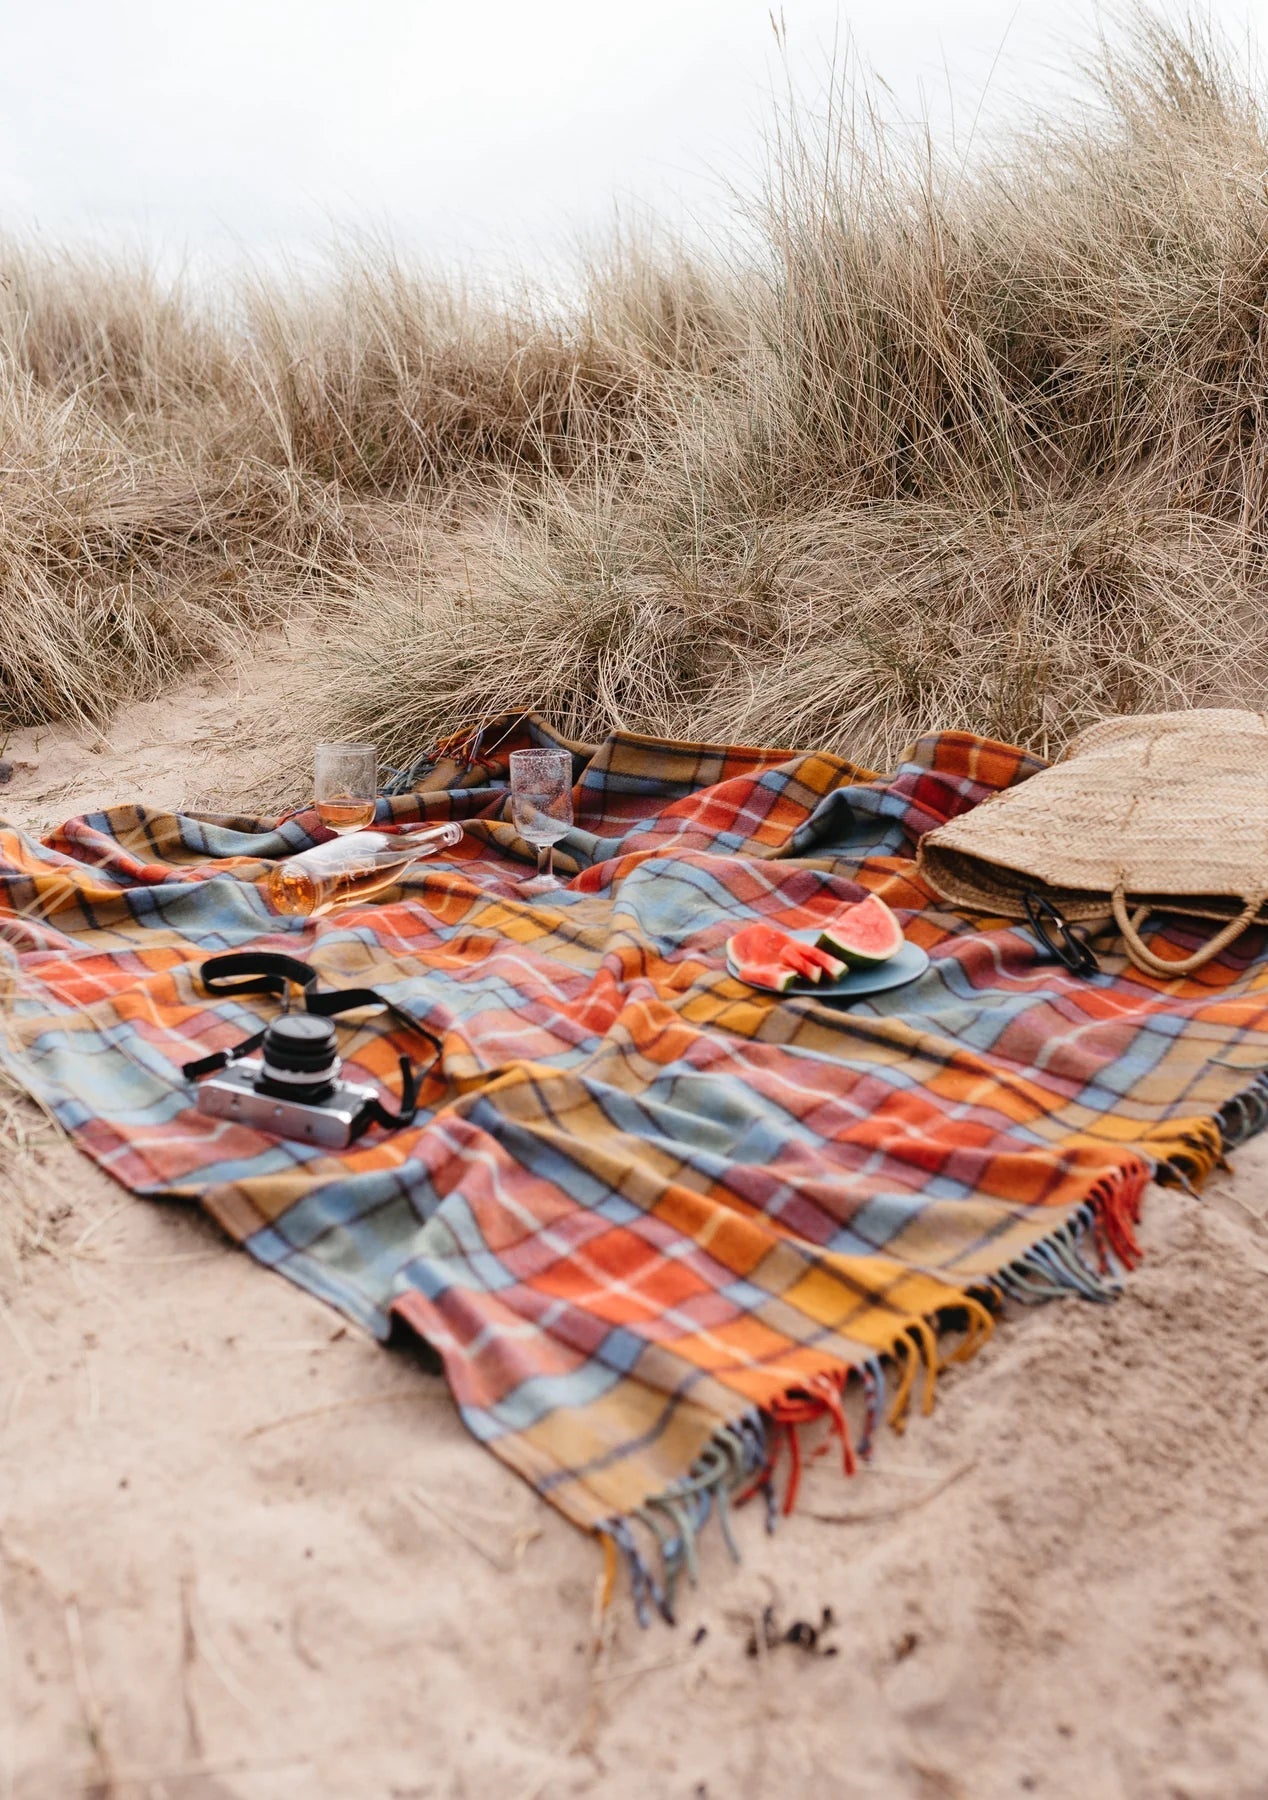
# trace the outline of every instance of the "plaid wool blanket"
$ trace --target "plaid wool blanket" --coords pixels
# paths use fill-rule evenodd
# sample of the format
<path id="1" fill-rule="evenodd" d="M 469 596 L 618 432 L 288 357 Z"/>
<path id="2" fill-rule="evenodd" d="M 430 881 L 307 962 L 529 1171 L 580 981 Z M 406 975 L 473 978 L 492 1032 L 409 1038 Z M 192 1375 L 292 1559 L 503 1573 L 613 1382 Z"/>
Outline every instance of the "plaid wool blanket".
<path id="1" fill-rule="evenodd" d="M 791 1505 L 807 1421 L 826 1420 L 848 1469 L 885 1418 L 899 1426 L 915 1397 L 928 1409 L 940 1366 L 972 1355 L 1006 1299 L 1109 1295 L 1137 1254 L 1133 1229 L 1151 1173 L 1194 1181 L 1266 1115 L 1259 1071 L 1268 1066 L 1268 968 L 1262 931 L 1190 980 L 1150 980 L 1113 956 L 1086 982 L 1044 958 L 1026 928 L 951 914 L 916 878 L 912 855 L 920 834 L 1044 766 L 1020 750 L 954 732 L 925 739 L 885 778 L 831 755 L 670 743 L 623 735 L 574 753 L 577 823 L 562 847 L 570 885 L 557 895 L 523 896 L 532 853 L 508 820 L 506 754 L 519 744 L 560 742 L 533 718 L 507 726 L 483 760 L 442 753 L 406 793 L 382 798 L 379 820 L 458 818 L 469 828 L 451 857 L 419 866 L 392 897 L 311 921 L 272 917 L 261 887 L 272 861 L 326 835 L 311 813 L 271 823 L 117 810 L 73 820 L 42 843 L 0 830 L 0 980 L 9 986 L 7 1065 L 108 1172 L 140 1195 L 196 1198 L 254 1256 L 385 1338 L 394 1325 L 418 1333 L 437 1351 L 470 1431 L 574 1521 L 602 1535 L 612 1576 L 625 1560 L 639 1609 L 672 1607 L 672 1587 L 705 1520 L 751 1492 Z M 198 968 L 208 954 L 251 944 L 309 958 L 328 986 L 374 985 L 443 1040 L 416 1125 L 331 1154 L 196 1113 L 181 1065 L 258 1029 L 275 1002 L 204 996 Z M 933 961 L 916 984 L 846 1007 L 756 993 L 727 974 L 723 944 L 743 922 L 812 927 L 869 890 L 883 895 Z M 361 1014 L 340 1032 L 349 1075 L 391 1089 L 410 1036 Z M 1176 923 L 1152 942 L 1180 954 L 1206 926 Z"/>

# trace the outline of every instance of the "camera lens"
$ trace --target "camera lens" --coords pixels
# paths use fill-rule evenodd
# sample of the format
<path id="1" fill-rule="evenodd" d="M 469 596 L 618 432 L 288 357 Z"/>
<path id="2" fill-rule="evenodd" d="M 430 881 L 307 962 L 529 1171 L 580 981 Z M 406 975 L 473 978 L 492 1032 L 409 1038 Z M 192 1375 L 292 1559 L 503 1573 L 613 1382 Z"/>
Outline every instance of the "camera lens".
<path id="1" fill-rule="evenodd" d="M 263 1067 L 255 1088 L 261 1093 L 302 1103 L 317 1104 L 328 1098 L 334 1089 L 340 1066 L 336 1051 L 336 1033 L 333 1021 L 308 1013 L 286 1014 L 269 1026 L 262 1047 Z"/>

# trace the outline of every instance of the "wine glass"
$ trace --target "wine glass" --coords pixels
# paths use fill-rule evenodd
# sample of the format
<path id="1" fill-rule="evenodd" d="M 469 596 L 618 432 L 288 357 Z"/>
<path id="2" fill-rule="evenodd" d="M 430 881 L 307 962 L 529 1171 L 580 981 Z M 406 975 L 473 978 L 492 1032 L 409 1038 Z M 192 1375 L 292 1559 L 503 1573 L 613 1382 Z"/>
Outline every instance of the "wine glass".
<path id="1" fill-rule="evenodd" d="M 316 746 L 314 758 L 314 789 L 316 810 L 323 823 L 336 834 L 342 835 L 362 828 L 371 822 L 375 814 L 377 791 L 377 753 L 374 745 L 339 743 L 321 743 Z"/>
<path id="2" fill-rule="evenodd" d="M 525 883 L 522 891 L 531 893 L 548 891 L 562 886 L 553 873 L 553 845 L 565 835 L 573 819 L 572 788 L 572 756 L 567 750 L 529 749 L 510 753 L 512 819 L 520 835 L 537 849 L 537 878 Z"/>

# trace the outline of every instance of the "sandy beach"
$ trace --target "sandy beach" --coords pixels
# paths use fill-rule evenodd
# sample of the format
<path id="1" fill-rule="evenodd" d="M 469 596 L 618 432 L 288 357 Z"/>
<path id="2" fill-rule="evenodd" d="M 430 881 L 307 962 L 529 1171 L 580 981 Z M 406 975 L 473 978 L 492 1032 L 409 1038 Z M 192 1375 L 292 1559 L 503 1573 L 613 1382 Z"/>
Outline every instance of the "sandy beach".
<path id="1" fill-rule="evenodd" d="M 856 1800 L 995 1800 L 1029 1794 L 1097 1800 L 1259 1800 L 1268 1790 L 1268 1394 L 1268 1144 L 1251 1143 L 1201 1198 L 1152 1188 L 1143 1227 L 1146 1260 L 1113 1308 L 1071 1301 L 1010 1314 L 975 1363 L 946 1374 L 934 1415 L 881 1438 L 871 1466 L 847 1483 L 834 1459 L 812 1460 L 798 1511 L 769 1537 L 756 1506 L 739 1518 L 740 1565 L 712 1532 L 677 1627 L 639 1630 L 623 1595 L 596 1633 L 597 1549 L 466 1435 L 441 1380 L 252 1263 L 194 1211 L 131 1199 L 10 1095 L 0 1158 L 0 1800 L 431 1800 L 573 1796 L 838 1796 Z M 115 799 L 240 806 L 267 785 L 276 748 L 267 693 L 241 677 L 208 678 L 121 714 L 106 738 L 50 727 L 13 735 L 0 813 L 31 829 Z M 831 1613 L 830 1656 L 748 1644 L 767 1606 L 781 1626 Z"/>

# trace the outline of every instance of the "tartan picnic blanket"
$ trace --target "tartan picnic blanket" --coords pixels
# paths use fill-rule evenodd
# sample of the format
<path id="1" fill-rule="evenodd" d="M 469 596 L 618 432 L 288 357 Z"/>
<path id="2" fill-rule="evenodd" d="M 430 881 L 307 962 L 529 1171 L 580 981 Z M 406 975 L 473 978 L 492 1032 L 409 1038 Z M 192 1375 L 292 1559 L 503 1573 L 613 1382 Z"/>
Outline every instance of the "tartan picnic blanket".
<path id="1" fill-rule="evenodd" d="M 281 821 L 155 814 L 130 805 L 70 821 L 41 843 L 0 827 L 0 989 L 8 988 L 3 1059 L 104 1169 L 141 1196 L 195 1198 L 253 1255 L 386 1339 L 394 1327 L 418 1333 L 439 1355 L 463 1418 L 476 1437 L 606 1546 L 609 1592 L 623 1560 L 640 1610 L 669 1611 L 705 1520 L 760 1492 L 772 1513 L 795 1498 L 805 1426 L 824 1421 L 848 1471 L 885 1419 L 898 1426 L 948 1362 L 971 1357 L 1007 1300 L 1109 1296 L 1138 1255 L 1134 1229 L 1150 1176 L 1195 1182 L 1267 1113 L 1268 956 L 1262 930 L 1189 979 L 1142 976 L 1113 953 L 1088 981 L 1045 959 L 1026 928 L 949 912 L 914 872 L 919 835 L 1045 766 L 1024 751 L 958 732 L 922 739 L 887 777 L 824 753 L 667 743 L 619 733 L 598 747 L 567 743 L 530 715 L 485 735 L 486 751 L 443 749 L 379 800 L 379 822 L 458 818 L 467 828 L 457 849 L 410 872 L 391 896 L 312 920 L 273 917 L 262 884 L 274 861 L 328 835 L 311 812 Z M 240 1040 L 278 1010 L 272 1000 L 204 996 L 197 971 L 207 955 L 250 945 L 309 958 L 327 987 L 374 985 L 443 1041 L 416 1124 L 333 1153 L 196 1113 L 182 1064 Z M 813 927 L 869 891 L 883 896 L 932 963 L 916 983 L 845 1007 L 758 993 L 729 975 L 723 945 L 744 922 Z M 576 823 L 561 847 L 562 892 L 521 894 L 534 855 L 508 820 L 507 754 L 527 743 L 562 744 L 574 755 Z M 390 1093 L 412 1037 L 372 1016 L 340 1030 L 346 1074 Z M 1152 941 L 1181 955 L 1207 926 L 1174 919 Z"/>

